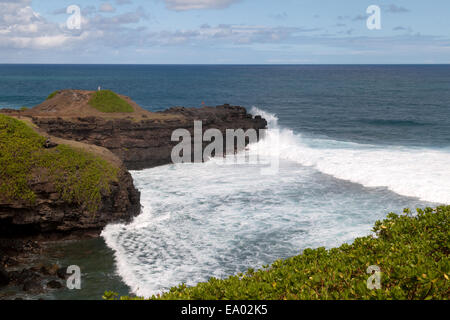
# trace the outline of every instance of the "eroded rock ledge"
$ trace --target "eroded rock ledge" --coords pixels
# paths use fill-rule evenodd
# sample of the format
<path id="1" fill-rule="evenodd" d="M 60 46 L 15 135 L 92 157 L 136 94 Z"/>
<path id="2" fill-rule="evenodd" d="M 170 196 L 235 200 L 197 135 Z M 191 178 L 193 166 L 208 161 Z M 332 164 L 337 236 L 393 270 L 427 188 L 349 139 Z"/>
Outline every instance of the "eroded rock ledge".
<path id="1" fill-rule="evenodd" d="M 202 120 L 203 131 L 213 128 L 220 130 L 224 136 L 227 129 L 254 129 L 258 132 L 267 127 L 267 122 L 259 116 L 252 117 L 243 107 L 226 105 L 211 107 L 194 108 L 174 107 L 162 112 L 150 112 L 140 107 L 128 97 L 117 94 L 116 98 L 124 101 L 132 107 L 133 112 L 117 112 L 111 113 L 101 112 L 90 105 L 90 99 L 97 92 L 78 90 L 62 90 L 54 93 L 44 102 L 28 110 L 0 110 L 0 112 L 25 122 L 42 136 L 47 137 L 50 144 L 66 144 L 95 154 L 120 168 L 118 181 L 112 183 L 109 195 L 102 196 L 100 208 L 95 214 L 90 213 L 78 205 L 63 201 L 53 185 L 45 179 L 45 174 L 36 175 L 29 183 L 38 199 L 33 206 L 16 201 L 9 202 L 0 199 L 0 236 L 42 235 L 48 233 L 70 233 L 93 230 L 100 231 L 108 222 L 128 221 L 140 213 L 140 193 L 134 187 L 131 175 L 127 170 L 138 170 L 171 163 L 171 151 L 178 142 L 171 141 L 172 132 L 176 129 L 187 129 L 193 136 L 194 120 Z"/>
<path id="2" fill-rule="evenodd" d="M 201 120 L 204 131 L 211 128 L 219 129 L 225 135 L 225 129 L 253 129 L 257 130 L 266 128 L 267 122 L 259 116 L 253 117 L 244 107 L 224 105 L 215 107 L 191 108 L 175 107 L 162 112 L 153 113 L 151 119 L 144 119 L 137 121 L 131 118 L 115 119 L 100 118 L 95 116 L 71 118 L 56 117 L 33 117 L 33 122 L 50 134 L 59 137 L 104 147 L 110 150 L 122 160 L 129 170 L 138 170 L 171 163 L 171 150 L 179 142 L 171 142 L 171 136 L 173 131 L 180 128 L 189 130 L 193 136 L 194 120 Z"/>
<path id="3" fill-rule="evenodd" d="M 19 201 L 10 201 L 0 200 L 0 236 L 8 238 L 35 237 L 43 239 L 50 237 L 63 237 L 76 234 L 82 236 L 88 233 L 93 235 L 98 234 L 109 222 L 127 222 L 140 213 L 140 192 L 134 188 L 132 177 L 123 167 L 118 174 L 118 180 L 111 182 L 109 195 L 103 195 L 99 210 L 94 213 L 88 211 L 76 203 L 68 203 L 63 200 L 52 182 L 45 178 L 35 179 L 29 183 L 31 188 L 35 193 L 37 200 L 32 205 Z"/>
<path id="4" fill-rule="evenodd" d="M 56 240 L 63 238 L 83 238 L 87 236 L 97 236 L 106 224 L 113 222 L 127 222 L 140 213 L 141 209 L 139 192 L 134 186 L 132 178 L 128 170 L 138 170 L 171 163 L 171 150 L 178 142 L 171 142 L 172 132 L 176 129 L 187 129 L 193 136 L 194 120 L 202 120 L 203 131 L 214 128 L 220 130 L 224 136 L 227 129 L 254 129 L 258 132 L 267 127 L 267 122 L 259 116 L 252 117 L 243 107 L 225 105 L 214 107 L 193 108 L 175 107 L 162 112 L 148 112 L 140 107 L 128 97 L 121 96 L 135 111 L 128 113 L 103 113 L 91 107 L 88 100 L 95 92 L 79 90 L 63 90 L 54 93 L 44 102 L 29 110 L 16 110 L 0 109 L 1 113 L 25 122 L 42 136 L 47 138 L 46 147 L 54 147 L 62 143 L 97 155 L 119 168 L 117 180 L 111 182 L 109 193 L 102 196 L 98 210 L 94 213 L 88 211 L 78 204 L 64 201 L 52 182 L 43 174 L 33 175 L 29 182 L 29 186 L 36 195 L 36 202 L 31 205 L 22 201 L 6 200 L 0 196 L 0 287 L 8 284 L 23 285 L 23 290 L 42 289 L 38 283 L 43 277 L 56 276 L 57 266 L 19 266 L 31 256 L 39 254 L 39 241 Z"/>

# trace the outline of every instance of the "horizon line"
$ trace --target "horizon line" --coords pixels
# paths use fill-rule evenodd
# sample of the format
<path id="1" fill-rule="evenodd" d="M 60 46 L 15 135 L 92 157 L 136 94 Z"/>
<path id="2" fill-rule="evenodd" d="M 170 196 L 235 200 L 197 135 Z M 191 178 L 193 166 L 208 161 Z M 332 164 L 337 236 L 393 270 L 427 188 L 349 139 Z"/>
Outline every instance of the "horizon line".
<path id="1" fill-rule="evenodd" d="M 430 65 L 428 66 L 450 65 L 450 63 L 297 63 L 248 63 L 202 63 L 154 63 L 4 63 L 0 62 L 0 65 L 100 65 L 111 66 L 115 65 L 122 66 L 418 66 L 416 65 L 425 66 Z"/>

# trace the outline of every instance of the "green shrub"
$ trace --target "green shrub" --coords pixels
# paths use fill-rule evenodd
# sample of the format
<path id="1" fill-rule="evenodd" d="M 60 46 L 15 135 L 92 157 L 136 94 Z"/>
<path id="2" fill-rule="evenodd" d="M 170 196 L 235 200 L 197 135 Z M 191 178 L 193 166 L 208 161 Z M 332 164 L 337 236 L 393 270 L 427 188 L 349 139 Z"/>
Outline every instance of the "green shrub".
<path id="1" fill-rule="evenodd" d="M 102 112 L 109 113 L 124 112 L 129 113 L 135 111 L 131 105 L 121 98 L 115 93 L 109 90 L 101 90 L 92 94 L 92 96 L 89 101 L 89 104 L 93 107 Z"/>
<path id="2" fill-rule="evenodd" d="M 53 92 L 45 99 L 48 100 L 52 98 L 57 95 L 60 91 L 58 90 Z"/>
<path id="3" fill-rule="evenodd" d="M 183 284 L 160 296 L 153 296 L 152 299 L 192 299 L 196 300 L 233 299 L 240 300 L 323 299 L 448 299 L 450 295 L 449 278 L 450 264 L 449 260 L 450 230 L 450 206 L 442 206 L 434 209 L 417 210 L 418 214 L 413 216 L 407 209 L 402 216 L 390 212 L 386 220 L 376 222 L 374 229 L 375 235 L 356 239 L 352 244 L 344 244 L 339 247 L 328 250 L 324 248 L 306 249 L 300 255 L 284 260 L 275 261 L 271 266 L 255 271 L 250 269 L 244 274 L 235 275 L 223 280 L 212 278 L 208 281 L 189 288 Z M 371 291 L 367 287 L 367 279 L 371 276 L 365 272 L 370 265 L 377 265 L 381 270 L 381 289 Z M 112 300 L 119 299 L 118 295 L 112 292 L 106 292 L 103 298 Z M 137 299 L 122 296 L 120 299 Z"/>
<path id="4" fill-rule="evenodd" d="M 6 199 L 19 199 L 27 201 L 34 201 L 35 195 L 29 187 L 28 182 L 30 174 L 35 162 L 35 155 L 40 152 L 45 141 L 45 139 L 37 134 L 29 127 L 24 123 L 13 118 L 0 114 L 0 196 Z"/>
<path id="5" fill-rule="evenodd" d="M 28 107 L 24 106 L 23 105 L 20 109 L 20 111 L 25 111 L 29 109 Z"/>
<path id="6" fill-rule="evenodd" d="M 111 182 L 117 179 L 119 169 L 113 166 L 106 161 L 90 153 L 64 145 L 49 149 L 44 148 L 46 139 L 35 132 L 23 122 L 7 116 L 0 115 L 0 197 L 6 200 L 19 200 L 30 204 L 34 203 L 36 196 L 30 186 L 30 180 L 34 174 L 46 174 L 59 192 L 62 199 L 70 203 L 77 203 L 90 212 L 95 213 L 99 207 L 102 194 L 106 195 L 110 192 L 109 187 Z"/>

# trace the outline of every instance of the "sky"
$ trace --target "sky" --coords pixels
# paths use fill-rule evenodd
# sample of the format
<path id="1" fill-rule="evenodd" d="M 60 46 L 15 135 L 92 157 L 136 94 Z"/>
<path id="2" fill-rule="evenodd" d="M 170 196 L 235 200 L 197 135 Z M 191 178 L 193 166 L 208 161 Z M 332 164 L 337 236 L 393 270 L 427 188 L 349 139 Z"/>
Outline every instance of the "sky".
<path id="1" fill-rule="evenodd" d="M 444 0 L 231 0 L 113 0 L 106 1 L 85 0 L 0 0 L 0 63 L 151 64 L 395 64 L 408 63 L 431 64 L 450 63 L 450 1 Z M 380 7 L 379 29 L 368 29 L 367 22 L 374 12 L 367 13 L 368 7 L 373 5 Z M 77 6 L 81 12 L 78 16 L 76 10 L 68 12 L 69 6 Z"/>

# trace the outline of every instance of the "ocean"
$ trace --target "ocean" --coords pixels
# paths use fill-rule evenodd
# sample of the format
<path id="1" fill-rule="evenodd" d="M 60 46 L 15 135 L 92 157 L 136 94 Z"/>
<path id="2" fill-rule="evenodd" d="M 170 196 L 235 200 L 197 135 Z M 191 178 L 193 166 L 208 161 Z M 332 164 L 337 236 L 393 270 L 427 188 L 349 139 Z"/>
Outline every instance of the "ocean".
<path id="1" fill-rule="evenodd" d="M 51 91 L 68 88 L 96 90 L 98 86 L 129 96 L 146 110 L 157 111 L 173 106 L 194 107 L 223 104 L 240 105 L 268 120 L 269 130 L 265 139 L 234 157 L 242 160 L 246 153 L 257 153 L 264 163 L 279 158 L 279 171 L 273 175 L 261 175 L 262 163 L 240 161 L 224 164 L 224 159 L 213 159 L 205 163 L 169 165 L 132 172 L 136 187 L 141 190 L 143 211 L 130 225 L 115 224 L 107 226 L 99 239 L 59 244 L 47 250 L 46 258 L 65 264 L 79 264 L 83 274 L 82 290 L 48 292 L 43 298 L 100 299 L 104 290 L 147 296 L 164 291 L 181 283 L 192 285 L 216 277 L 222 278 L 298 254 L 305 248 L 334 247 L 370 233 L 375 221 L 383 218 L 392 211 L 450 203 L 450 65 L 283 65 L 279 66 L 253 65 L 194 66 L 172 65 L 0 65 L 0 108 L 32 107 L 45 99 Z"/>

